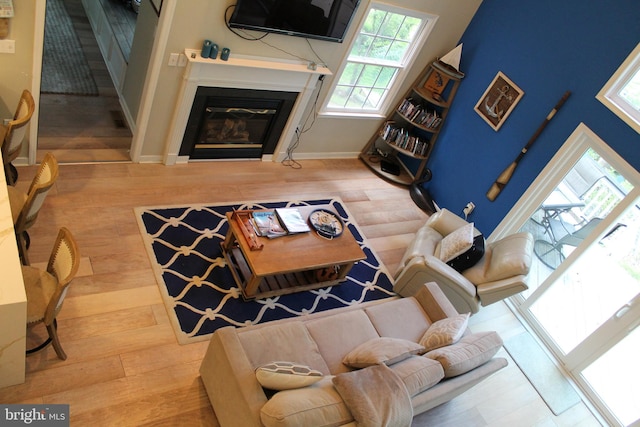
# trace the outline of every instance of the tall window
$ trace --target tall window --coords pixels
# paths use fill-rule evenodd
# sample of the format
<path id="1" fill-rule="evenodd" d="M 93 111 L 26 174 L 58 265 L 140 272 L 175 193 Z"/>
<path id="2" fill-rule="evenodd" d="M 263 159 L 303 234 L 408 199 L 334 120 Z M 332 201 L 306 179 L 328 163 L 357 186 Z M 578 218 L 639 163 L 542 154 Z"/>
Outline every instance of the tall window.
<path id="1" fill-rule="evenodd" d="M 638 44 L 634 50 L 598 94 L 596 98 L 608 107 L 608 108 L 639 133 L 640 133 L 640 44 Z"/>
<path id="2" fill-rule="evenodd" d="M 386 106 L 390 95 L 403 80 L 403 76 L 422 46 L 437 17 L 384 4 L 372 2 L 368 9 L 349 50 L 349 55 L 335 79 L 327 101 L 323 109 L 323 113 L 368 114 L 381 114 Z"/>

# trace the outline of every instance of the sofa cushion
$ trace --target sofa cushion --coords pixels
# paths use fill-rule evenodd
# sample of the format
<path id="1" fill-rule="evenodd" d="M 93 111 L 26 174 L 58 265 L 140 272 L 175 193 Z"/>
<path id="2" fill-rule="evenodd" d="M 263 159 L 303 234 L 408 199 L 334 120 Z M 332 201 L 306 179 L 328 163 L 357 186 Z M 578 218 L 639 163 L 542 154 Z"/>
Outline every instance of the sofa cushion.
<path id="1" fill-rule="evenodd" d="M 492 358 L 497 352 L 503 344 L 502 340 L 496 332 L 493 331 L 489 332 L 481 332 L 468 335 L 463 337 L 458 343 L 431 351 L 425 354 L 426 357 L 433 359 L 439 362 L 443 367 L 446 378 L 457 376 L 465 373 L 483 364 Z"/>
<path id="2" fill-rule="evenodd" d="M 424 353 L 425 348 L 417 343 L 402 339 L 387 337 L 378 337 L 370 340 L 357 346 L 344 357 L 343 362 L 344 364 L 354 368 L 363 368 L 374 365 L 381 364 L 391 365 L 405 359 L 414 354 Z"/>
<path id="3" fill-rule="evenodd" d="M 485 255 L 477 264 L 463 272 L 463 276 L 473 283 L 477 285 L 489 282 L 496 281 L 520 275 L 526 275 L 529 271 L 532 260 L 533 246 L 533 238 L 531 234 L 526 232 L 520 232 L 508 236 L 495 242 L 487 244 L 485 248 Z"/>
<path id="4" fill-rule="evenodd" d="M 526 232 L 522 232 L 507 236 L 494 244 L 492 247 L 492 258 L 486 276 L 488 281 L 493 281 L 520 275 L 524 275 L 528 274 L 532 260 L 533 248 L 533 238 L 531 234 Z"/>
<path id="5" fill-rule="evenodd" d="M 438 383 L 444 376 L 444 371 L 442 365 L 438 362 L 432 359 L 417 355 L 411 356 L 406 359 L 391 366 L 390 367 L 400 378 L 405 385 L 411 397 L 416 395 Z"/>
<path id="6" fill-rule="evenodd" d="M 332 384 L 332 377 L 326 377 L 322 380 L 306 388 L 281 391 L 277 393 L 262 406 L 260 413 L 260 418 L 265 427 L 275 427 L 324 426 L 329 427 L 340 426 L 353 420 L 351 413 L 342 399 Z"/>
<path id="7" fill-rule="evenodd" d="M 467 327 L 470 313 L 465 313 L 453 317 L 440 320 L 434 323 L 427 329 L 422 337 L 419 341 L 420 344 L 425 347 L 426 351 L 430 351 L 441 347 L 453 344 L 459 341 L 462 337 Z"/>
<path id="8" fill-rule="evenodd" d="M 312 338 L 316 342 L 324 360 L 329 368 L 330 374 L 336 374 L 342 372 L 346 372 L 351 369 L 342 363 L 344 356 L 355 347 L 371 339 L 380 337 L 368 317 L 363 310 L 355 310 L 307 321 L 306 326 Z"/>
<path id="9" fill-rule="evenodd" d="M 467 224 L 466 220 L 450 211 L 445 208 L 443 208 L 429 217 L 426 222 L 426 226 L 431 227 L 439 233 L 445 236 L 451 233 Z"/>
<path id="10" fill-rule="evenodd" d="M 259 383 L 264 387 L 273 390 L 283 390 L 294 389 L 308 386 L 323 379 L 323 375 L 320 371 L 314 370 L 305 365 L 283 361 L 276 361 L 262 366 L 256 369 L 256 377 Z"/>
<path id="11" fill-rule="evenodd" d="M 367 307 L 365 311 L 380 336 L 386 336 L 406 339 L 414 342 L 418 342 L 425 330 L 432 322 L 418 301 L 414 297 L 403 298 Z"/>
<path id="12" fill-rule="evenodd" d="M 238 329 L 238 337 L 254 370 L 255 369 L 273 361 L 284 360 L 306 365 L 327 375 L 329 374 L 329 369 L 320 352 L 317 345 L 301 321 L 292 321 L 248 330 Z"/>

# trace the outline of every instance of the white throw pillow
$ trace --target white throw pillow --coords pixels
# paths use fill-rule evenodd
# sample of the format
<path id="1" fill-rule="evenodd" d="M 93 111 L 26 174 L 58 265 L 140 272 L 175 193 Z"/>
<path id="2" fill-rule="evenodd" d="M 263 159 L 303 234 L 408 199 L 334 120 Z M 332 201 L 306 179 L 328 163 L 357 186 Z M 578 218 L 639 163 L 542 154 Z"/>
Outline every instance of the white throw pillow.
<path id="1" fill-rule="evenodd" d="M 456 343 L 461 339 L 467 327 L 470 313 L 466 313 L 434 322 L 427 330 L 419 342 L 428 351 Z"/>
<path id="2" fill-rule="evenodd" d="M 322 379 L 323 375 L 320 371 L 314 370 L 305 365 L 298 364 L 284 361 L 275 361 L 256 368 L 256 377 L 259 383 L 264 387 L 273 390 L 285 390 L 299 388 L 308 386 Z"/>
<path id="3" fill-rule="evenodd" d="M 469 250 L 473 246 L 474 223 L 469 223 L 444 237 L 440 243 L 440 250 L 439 259 L 446 263 Z"/>

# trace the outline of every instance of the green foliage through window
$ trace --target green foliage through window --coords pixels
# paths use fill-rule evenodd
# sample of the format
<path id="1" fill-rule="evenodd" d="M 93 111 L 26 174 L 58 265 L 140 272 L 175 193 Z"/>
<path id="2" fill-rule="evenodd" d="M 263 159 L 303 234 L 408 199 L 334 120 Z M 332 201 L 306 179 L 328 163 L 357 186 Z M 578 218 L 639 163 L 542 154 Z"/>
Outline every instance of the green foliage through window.
<path id="1" fill-rule="evenodd" d="M 347 62 L 330 97 L 328 108 L 335 110 L 352 110 L 373 111 L 380 109 L 393 84 L 400 70 L 406 65 L 413 43 L 420 32 L 426 25 L 426 20 L 419 17 L 407 15 L 390 10 L 386 10 L 383 5 L 375 5 L 369 11 L 351 48 Z"/>

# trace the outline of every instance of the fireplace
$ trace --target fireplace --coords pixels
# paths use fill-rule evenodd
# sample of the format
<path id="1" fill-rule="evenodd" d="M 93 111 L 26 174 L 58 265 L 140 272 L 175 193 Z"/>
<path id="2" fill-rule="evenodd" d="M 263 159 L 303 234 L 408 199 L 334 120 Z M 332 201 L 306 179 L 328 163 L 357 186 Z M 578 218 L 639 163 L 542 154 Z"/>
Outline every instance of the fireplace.
<path id="1" fill-rule="evenodd" d="M 196 92 L 179 154 L 194 159 L 223 159 L 240 158 L 244 159 L 257 158 L 273 153 L 290 114 L 298 94 L 293 92 L 211 87 L 199 86 Z"/>
<path id="2" fill-rule="evenodd" d="M 250 56 L 235 54 L 225 61 L 220 59 L 202 58 L 198 49 L 184 49 L 188 60 L 169 131 L 163 156 L 163 162 L 168 165 L 199 159 L 259 158 L 263 161 L 280 161 L 285 158 L 288 147 L 296 136 L 296 131 L 317 87 L 319 77 L 332 74 L 330 70 L 323 66 L 309 67 L 308 62 Z"/>

